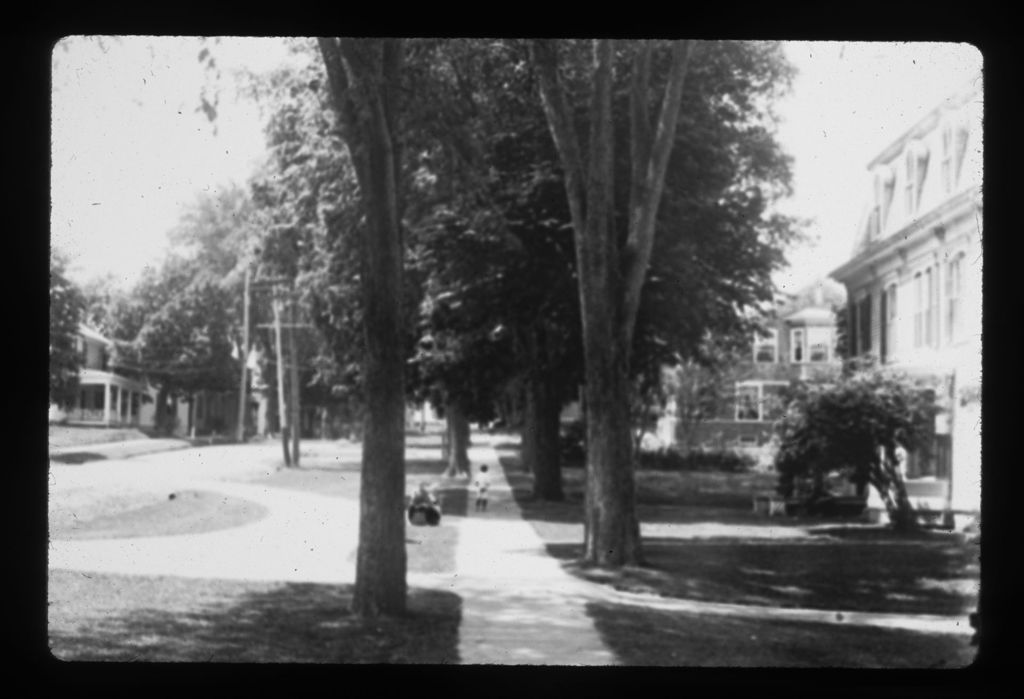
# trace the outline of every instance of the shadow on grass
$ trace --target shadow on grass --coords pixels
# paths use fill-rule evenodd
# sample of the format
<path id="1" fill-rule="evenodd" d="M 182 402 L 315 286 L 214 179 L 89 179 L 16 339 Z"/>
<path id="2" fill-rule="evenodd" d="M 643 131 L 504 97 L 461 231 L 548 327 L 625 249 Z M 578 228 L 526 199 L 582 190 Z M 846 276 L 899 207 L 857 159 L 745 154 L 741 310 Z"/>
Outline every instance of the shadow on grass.
<path id="1" fill-rule="evenodd" d="M 50 461 L 67 464 L 80 464 L 92 461 L 105 460 L 109 457 L 102 454 L 91 452 L 86 452 L 75 452 L 60 454 L 50 454 Z"/>
<path id="2" fill-rule="evenodd" d="M 570 563 L 568 568 L 578 576 L 612 585 L 617 589 L 714 602 L 799 608 L 917 614 L 965 615 L 977 605 L 978 563 L 963 546 L 878 545 L 873 543 L 827 543 L 814 540 L 798 543 L 774 541 L 769 544 L 740 540 L 693 540 L 645 538 L 643 543 L 646 567 L 610 572 L 584 569 Z M 575 560 L 583 553 L 579 544 L 548 544 L 549 554 L 568 563 Z"/>
<path id="3" fill-rule="evenodd" d="M 885 629 L 772 619 L 759 619 L 640 609 L 631 606 L 608 603 L 588 603 L 586 608 L 606 644 L 626 665 L 647 666 L 859 668 L 946 668 L 965 667 L 974 661 L 975 651 L 967 636 L 926 634 L 905 630 Z"/>
<path id="4" fill-rule="evenodd" d="M 105 575 L 52 571 L 51 576 L 50 643 L 54 655 L 63 660 L 90 661 L 302 663 L 407 663 L 458 664 L 458 630 L 461 614 L 461 599 L 453 593 L 411 588 L 407 615 L 363 623 L 348 612 L 353 586 L 300 583 L 275 584 Z M 54 586 L 59 586 L 58 602 L 54 602 Z"/>
<path id="5" fill-rule="evenodd" d="M 267 516 L 269 510 L 258 504 L 242 499 L 213 492 L 188 490 L 172 493 L 169 497 L 153 503 L 107 513 L 82 521 L 73 513 L 54 512 L 50 519 L 49 535 L 55 539 L 105 539 L 199 534 L 231 528 L 258 521 Z"/>

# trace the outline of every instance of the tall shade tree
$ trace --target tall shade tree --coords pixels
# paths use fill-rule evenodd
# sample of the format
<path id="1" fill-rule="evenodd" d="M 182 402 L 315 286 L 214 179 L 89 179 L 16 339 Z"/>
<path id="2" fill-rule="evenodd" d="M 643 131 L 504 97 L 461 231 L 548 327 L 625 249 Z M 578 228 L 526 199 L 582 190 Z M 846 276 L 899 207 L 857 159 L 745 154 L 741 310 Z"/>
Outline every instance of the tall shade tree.
<path id="1" fill-rule="evenodd" d="M 361 225 L 361 275 L 365 348 L 363 369 L 366 415 L 362 463 L 360 529 L 352 610 L 362 618 L 405 612 L 407 591 L 404 511 L 404 390 L 405 348 L 402 311 L 403 238 L 400 217 L 399 175 L 400 147 L 397 136 L 403 45 L 398 39 L 356 39 L 328 37 L 318 40 L 328 79 L 333 109 L 355 170 L 365 222 Z"/>
<path id="2" fill-rule="evenodd" d="M 648 110 L 653 45 L 647 41 L 636 44 L 631 79 L 630 142 L 632 162 L 630 183 L 627 241 L 620 248 L 613 223 L 613 145 L 612 102 L 615 48 L 613 40 L 594 40 L 591 65 L 582 69 L 590 89 L 587 148 L 584 152 L 577 131 L 574 112 L 562 72 L 558 40 L 540 40 L 533 42 L 533 55 L 538 73 L 541 98 L 565 174 L 565 186 L 575 234 L 585 362 L 585 404 L 587 412 L 587 451 L 588 473 L 585 502 L 584 562 L 606 567 L 642 563 L 639 523 L 636 514 L 630 415 L 630 355 L 641 292 L 652 249 L 656 219 L 669 158 L 673 145 L 692 42 L 676 41 L 656 123 L 651 122 Z"/>

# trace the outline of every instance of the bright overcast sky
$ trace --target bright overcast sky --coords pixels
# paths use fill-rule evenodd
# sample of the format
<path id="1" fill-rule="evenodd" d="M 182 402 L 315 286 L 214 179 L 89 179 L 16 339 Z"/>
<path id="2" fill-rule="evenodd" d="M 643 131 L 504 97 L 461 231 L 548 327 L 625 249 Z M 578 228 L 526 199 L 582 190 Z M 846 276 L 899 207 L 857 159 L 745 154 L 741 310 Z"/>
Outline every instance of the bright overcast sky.
<path id="1" fill-rule="evenodd" d="M 262 127 L 252 104 L 221 104 L 217 135 L 196 109 L 205 74 L 197 57 L 201 46 L 195 38 L 130 37 L 107 42 L 105 52 L 89 39 L 71 38 L 54 50 L 51 243 L 72 258 L 70 273 L 79 282 L 111 272 L 124 283 L 131 283 L 165 252 L 167 232 L 196 195 L 233 181 L 243 185 L 263 153 Z M 794 158 L 795 194 L 782 210 L 815 221 L 810 231 L 818 243 L 790 252 L 791 270 L 777 279 L 790 292 L 838 267 L 850 254 L 854 231 L 864 206 L 866 163 L 981 68 L 981 55 L 972 47 L 962 44 L 789 42 L 785 50 L 799 71 L 791 96 L 776 107 L 783 120 L 779 136 L 784 147 Z M 237 66 L 263 71 L 286 59 L 282 42 L 273 39 L 224 39 L 216 52 L 224 73 Z M 231 98 L 230 88 L 225 89 L 221 100 Z"/>

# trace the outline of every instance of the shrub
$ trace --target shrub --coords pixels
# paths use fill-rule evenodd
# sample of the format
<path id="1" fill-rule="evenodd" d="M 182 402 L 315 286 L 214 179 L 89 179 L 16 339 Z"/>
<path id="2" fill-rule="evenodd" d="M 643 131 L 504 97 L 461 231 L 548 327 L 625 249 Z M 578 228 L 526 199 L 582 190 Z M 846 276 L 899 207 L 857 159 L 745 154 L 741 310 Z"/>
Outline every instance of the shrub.
<path id="1" fill-rule="evenodd" d="M 908 378 L 879 369 L 868 369 L 843 377 L 838 383 L 826 386 L 799 384 L 792 390 L 786 416 L 776 424 L 781 443 L 776 458 L 776 470 L 780 473 L 779 491 L 787 496 L 792 495 L 801 479 L 811 479 L 814 498 L 827 494 L 824 479 L 830 472 L 838 471 L 862 489 L 868 484 L 874 486 L 885 502 L 893 522 L 902 528 L 913 524 L 912 510 L 899 468 L 898 448 L 910 451 L 927 448 L 936 409 L 933 390 L 915 383 Z"/>
<path id="2" fill-rule="evenodd" d="M 638 458 L 638 464 L 640 468 L 654 470 L 677 471 L 701 471 L 742 472 L 751 469 L 755 464 L 755 460 L 747 455 L 730 451 L 694 451 L 684 454 L 675 449 L 668 449 L 657 452 L 641 453 Z"/>

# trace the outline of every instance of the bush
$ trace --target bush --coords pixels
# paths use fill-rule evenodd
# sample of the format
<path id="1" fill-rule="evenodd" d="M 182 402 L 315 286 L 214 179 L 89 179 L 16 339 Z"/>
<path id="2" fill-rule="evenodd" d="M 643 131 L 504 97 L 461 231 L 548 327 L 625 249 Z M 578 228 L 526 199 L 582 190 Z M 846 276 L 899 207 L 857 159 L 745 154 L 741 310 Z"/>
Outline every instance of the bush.
<path id="1" fill-rule="evenodd" d="M 638 467 L 653 470 L 678 471 L 700 471 L 743 472 L 751 469 L 756 463 L 754 459 L 746 455 L 730 451 L 692 451 L 686 454 L 674 449 L 663 450 L 663 451 L 639 454 Z"/>

